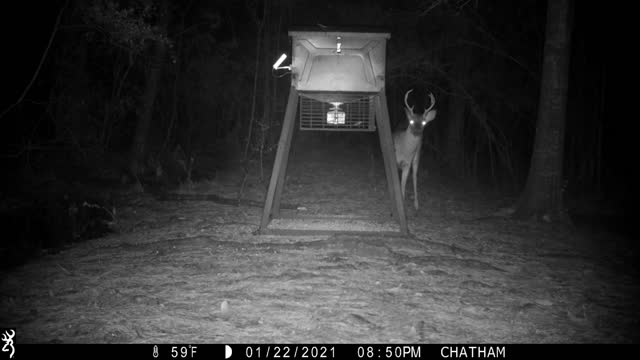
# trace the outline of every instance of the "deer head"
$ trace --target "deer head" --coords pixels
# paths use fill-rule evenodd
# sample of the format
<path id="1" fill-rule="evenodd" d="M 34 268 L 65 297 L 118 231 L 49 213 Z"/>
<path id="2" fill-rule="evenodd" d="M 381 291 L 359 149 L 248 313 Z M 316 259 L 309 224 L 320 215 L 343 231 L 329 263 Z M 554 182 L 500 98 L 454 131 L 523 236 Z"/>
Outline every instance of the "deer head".
<path id="1" fill-rule="evenodd" d="M 422 113 L 424 114 L 415 114 L 413 110 L 414 106 L 409 106 L 408 101 L 408 96 L 414 90 L 412 89 L 406 92 L 404 99 L 405 105 L 405 111 L 409 124 L 408 131 L 417 136 L 421 135 L 424 128 L 429 122 L 435 119 L 438 110 L 432 108 L 435 106 L 435 98 L 432 93 L 429 93 L 430 101 L 431 106 Z"/>

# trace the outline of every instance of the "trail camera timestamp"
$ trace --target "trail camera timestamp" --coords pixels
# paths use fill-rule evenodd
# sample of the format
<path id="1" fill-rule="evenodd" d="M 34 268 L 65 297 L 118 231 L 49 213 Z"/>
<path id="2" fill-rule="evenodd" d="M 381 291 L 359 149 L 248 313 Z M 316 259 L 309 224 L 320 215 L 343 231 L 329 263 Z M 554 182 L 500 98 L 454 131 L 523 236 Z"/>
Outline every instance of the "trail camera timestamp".
<path id="1" fill-rule="evenodd" d="M 357 357 L 360 359 L 419 359 L 421 356 L 421 347 L 417 345 L 409 346 L 410 345 L 396 346 L 380 346 L 370 345 L 368 346 L 359 346 L 357 349 Z"/>
<path id="2" fill-rule="evenodd" d="M 331 346 L 285 345 L 265 345 L 261 346 L 247 346 L 245 349 L 245 357 L 248 359 L 276 359 L 280 358 L 285 359 L 293 358 L 296 359 L 300 358 L 305 359 L 332 359 L 336 357 L 336 352 L 335 347 Z"/>

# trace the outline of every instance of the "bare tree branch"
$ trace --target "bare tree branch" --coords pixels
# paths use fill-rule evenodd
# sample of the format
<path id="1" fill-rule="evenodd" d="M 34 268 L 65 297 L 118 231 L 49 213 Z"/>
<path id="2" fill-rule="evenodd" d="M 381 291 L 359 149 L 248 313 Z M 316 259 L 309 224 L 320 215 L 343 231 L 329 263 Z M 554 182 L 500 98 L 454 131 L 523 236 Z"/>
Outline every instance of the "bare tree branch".
<path id="1" fill-rule="evenodd" d="M 461 39 L 460 43 L 476 47 L 485 50 L 490 51 L 498 55 L 511 61 L 520 67 L 527 72 L 527 73 L 532 79 L 537 80 L 536 74 L 532 71 L 524 64 L 514 57 L 506 52 L 502 50 L 496 49 L 473 41 Z"/>
<path id="2" fill-rule="evenodd" d="M 40 62 L 33 75 L 31 79 L 16 102 L 4 110 L 0 115 L 1 120 L 5 115 L 22 101 L 33 84 L 39 73 L 46 58 L 52 44 L 54 38 L 58 30 L 62 15 L 68 4 L 70 0 L 67 0 L 60 11 L 58 15 L 52 32 L 50 36 L 49 41 L 41 58 Z"/>

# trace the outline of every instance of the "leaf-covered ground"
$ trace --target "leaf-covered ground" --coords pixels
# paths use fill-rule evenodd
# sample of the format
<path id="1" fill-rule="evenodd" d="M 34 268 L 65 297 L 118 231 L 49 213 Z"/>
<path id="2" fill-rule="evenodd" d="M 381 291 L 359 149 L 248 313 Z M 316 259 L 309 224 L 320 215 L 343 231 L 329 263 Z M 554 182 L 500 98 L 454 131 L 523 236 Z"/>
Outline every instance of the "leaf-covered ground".
<path id="1" fill-rule="evenodd" d="M 638 247 L 633 240 L 602 232 L 560 228 L 544 224 L 515 221 L 495 215 L 501 204 L 482 191 L 463 190 L 425 171 L 421 173 L 420 211 L 408 210 L 412 238 L 344 235 L 291 237 L 254 235 L 263 209 L 258 207 L 226 205 L 210 201 L 160 201 L 148 194 L 122 193 L 117 196 L 118 231 L 106 237 L 76 244 L 61 253 L 39 257 L 20 267 L 2 272 L 0 283 L 0 326 L 17 328 L 19 342 L 106 343 L 167 342 L 176 343 L 247 342 L 315 342 L 319 343 L 388 342 L 463 342 L 532 343 L 639 342 Z M 385 177 L 378 159 L 315 152 L 292 154 L 283 201 L 301 206 L 287 214 L 389 217 L 390 210 Z M 216 180 L 195 184 L 190 193 L 211 193 L 230 198 L 237 197 L 243 174 L 222 173 Z M 251 173 L 243 189 L 243 198 L 263 201 L 265 186 Z"/>

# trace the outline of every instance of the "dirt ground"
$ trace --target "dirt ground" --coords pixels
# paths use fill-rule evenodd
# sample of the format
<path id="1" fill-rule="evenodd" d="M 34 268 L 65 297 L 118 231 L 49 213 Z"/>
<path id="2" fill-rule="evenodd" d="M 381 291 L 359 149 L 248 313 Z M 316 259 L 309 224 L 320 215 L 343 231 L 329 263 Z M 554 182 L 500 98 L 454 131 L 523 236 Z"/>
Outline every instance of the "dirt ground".
<path id="1" fill-rule="evenodd" d="M 0 325 L 17 328 L 17 342 L 108 343 L 211 343 L 228 342 L 255 343 L 269 342 L 304 343 L 460 343 L 626 343 L 639 341 L 638 256 L 636 240 L 593 230 L 556 228 L 546 224 L 515 221 L 494 214 L 505 204 L 483 191 L 463 190 L 423 170 L 420 174 L 420 211 L 408 210 L 411 238 L 349 235 L 313 236 L 276 236 L 254 235 L 263 209 L 256 206 L 232 206 L 209 201 L 159 201 L 149 194 L 123 193 L 116 197 L 117 232 L 103 238 L 78 243 L 56 255 L 46 255 L 0 275 Z M 388 218 L 391 210 L 382 166 L 356 155 L 330 156 L 319 152 L 298 154 L 293 151 L 283 201 L 301 207 L 288 214 Z M 190 193 L 211 193 L 230 198 L 236 198 L 243 174 L 222 172 L 215 180 L 193 184 Z M 253 173 L 244 185 L 243 198 L 263 201 L 265 187 Z"/>

